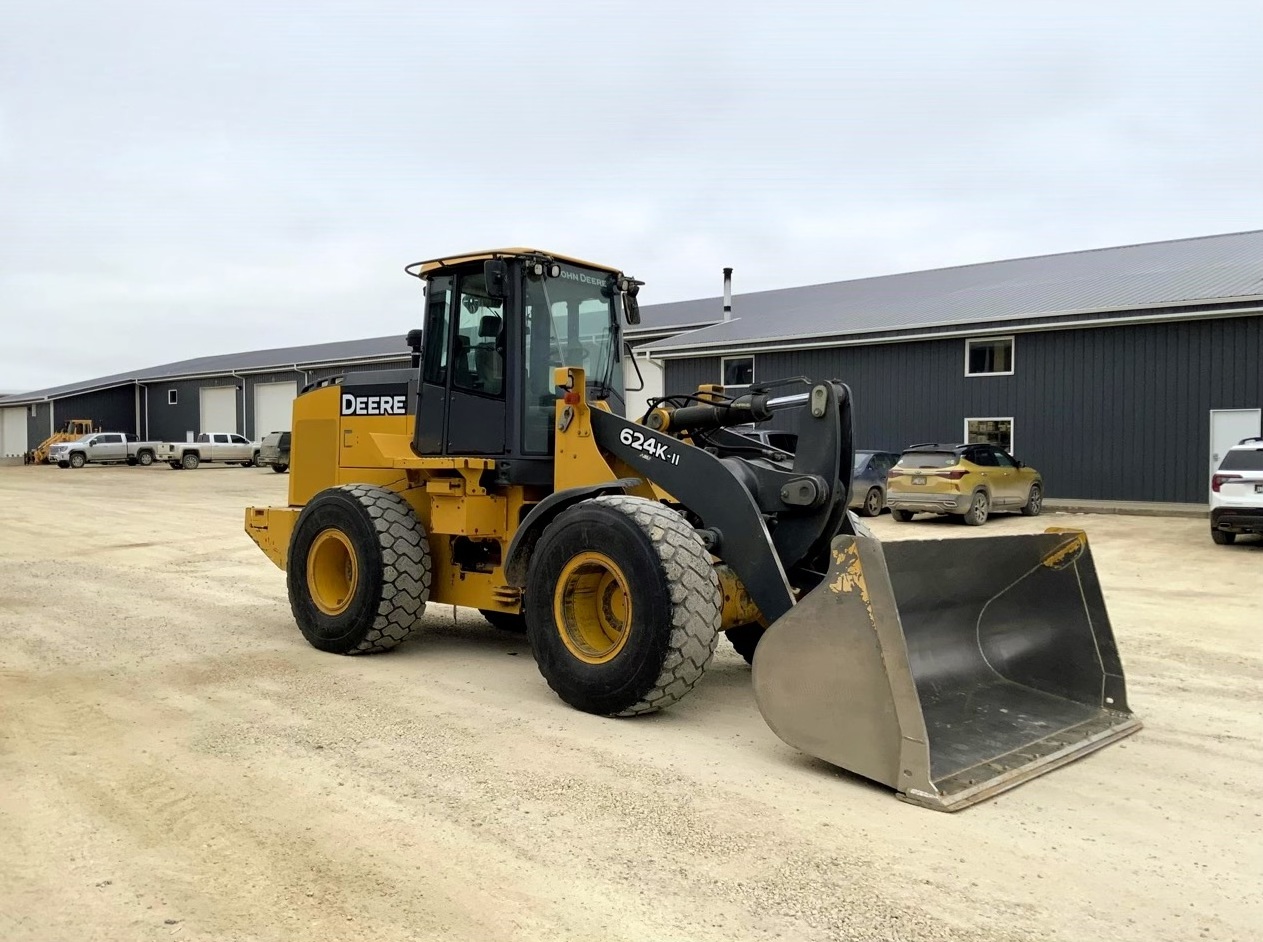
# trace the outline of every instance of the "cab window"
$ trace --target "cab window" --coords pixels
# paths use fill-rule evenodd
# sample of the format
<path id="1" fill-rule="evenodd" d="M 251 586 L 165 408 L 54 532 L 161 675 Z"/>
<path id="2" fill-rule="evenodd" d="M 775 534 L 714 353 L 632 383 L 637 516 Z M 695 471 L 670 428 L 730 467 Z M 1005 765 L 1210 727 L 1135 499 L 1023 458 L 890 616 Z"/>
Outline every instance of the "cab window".
<path id="1" fill-rule="evenodd" d="M 504 301 L 487 296 L 484 273 L 478 272 L 461 276 L 457 303 L 457 320 L 450 360 L 452 387 L 497 397 L 503 394 L 505 338 Z"/>

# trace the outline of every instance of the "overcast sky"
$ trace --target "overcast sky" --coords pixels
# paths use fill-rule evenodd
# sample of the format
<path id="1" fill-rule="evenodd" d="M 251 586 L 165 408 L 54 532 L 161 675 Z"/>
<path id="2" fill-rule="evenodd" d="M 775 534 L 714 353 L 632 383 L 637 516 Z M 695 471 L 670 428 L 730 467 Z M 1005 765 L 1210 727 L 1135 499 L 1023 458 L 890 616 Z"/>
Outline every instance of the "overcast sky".
<path id="1" fill-rule="evenodd" d="M 0 6 L 0 390 L 21 391 L 210 353 L 404 333 L 418 322 L 420 287 L 401 267 L 422 258 L 496 245 L 528 244 L 615 264 L 646 281 L 641 303 L 718 295 L 723 265 L 733 265 L 739 292 L 1010 257 L 1263 228 L 1263 3 L 1066 2 L 738 3 L 634 2 L 537 3 L 215 0 L 13 0 Z"/>

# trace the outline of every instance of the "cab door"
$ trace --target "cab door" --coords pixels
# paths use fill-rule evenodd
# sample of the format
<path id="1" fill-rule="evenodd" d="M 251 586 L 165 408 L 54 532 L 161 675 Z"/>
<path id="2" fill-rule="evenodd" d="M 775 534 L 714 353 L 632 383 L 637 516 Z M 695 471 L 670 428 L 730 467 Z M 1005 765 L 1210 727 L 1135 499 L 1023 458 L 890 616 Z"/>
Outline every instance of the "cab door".
<path id="1" fill-rule="evenodd" d="M 431 279 L 427 300 L 427 320 L 423 372 L 417 420 L 416 444 L 418 453 L 432 455 L 503 455 L 506 450 L 505 378 L 507 324 L 505 320 L 505 301 L 488 296 L 482 266 L 471 266 L 453 275 Z"/>
<path id="2" fill-rule="evenodd" d="M 1005 451 L 993 446 L 987 449 L 993 457 L 996 467 L 990 470 L 994 476 L 993 487 L 995 491 L 996 503 L 1004 507 L 1010 507 L 1020 504 L 1023 499 L 1018 497 L 1020 486 L 1019 473 L 1015 462 Z"/>
<path id="3" fill-rule="evenodd" d="M 1034 478 L 1034 474 L 1027 469 L 1019 468 L 1015 459 L 1002 449 L 996 448 L 995 452 L 996 458 L 1001 468 L 1006 474 L 1007 500 L 1008 506 L 1021 506 L 1026 502 L 1030 486 Z"/>
<path id="4" fill-rule="evenodd" d="M 123 434 L 106 433 L 106 434 L 98 435 L 90 447 L 89 451 L 91 459 L 99 461 L 122 461 L 125 457 L 125 446 Z"/>

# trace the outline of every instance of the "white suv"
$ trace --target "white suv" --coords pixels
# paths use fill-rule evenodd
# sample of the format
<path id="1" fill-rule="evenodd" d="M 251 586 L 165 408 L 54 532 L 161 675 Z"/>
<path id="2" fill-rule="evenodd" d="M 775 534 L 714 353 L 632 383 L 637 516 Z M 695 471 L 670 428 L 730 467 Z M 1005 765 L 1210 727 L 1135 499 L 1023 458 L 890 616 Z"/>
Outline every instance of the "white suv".
<path id="1" fill-rule="evenodd" d="M 1263 437 L 1246 438 L 1227 451 L 1212 478 L 1211 507 L 1211 536 L 1215 543 L 1223 545 L 1232 544 L 1239 533 L 1252 533 L 1263 534 Z"/>

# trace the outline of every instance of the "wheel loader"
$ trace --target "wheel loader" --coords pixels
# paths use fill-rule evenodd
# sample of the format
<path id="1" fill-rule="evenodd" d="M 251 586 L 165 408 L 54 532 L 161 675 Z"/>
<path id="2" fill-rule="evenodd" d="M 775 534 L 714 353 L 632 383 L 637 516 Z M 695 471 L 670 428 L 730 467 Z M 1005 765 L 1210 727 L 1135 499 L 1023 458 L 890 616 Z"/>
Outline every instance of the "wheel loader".
<path id="1" fill-rule="evenodd" d="M 424 282 L 424 328 L 410 332 L 411 368 L 355 373 L 309 386 L 294 402 L 288 505 L 245 509 L 245 531 L 286 575 L 292 614 L 308 642 L 322 651 L 352 655 L 392 649 L 416 629 L 428 601 L 479 609 L 494 626 L 525 632 L 541 675 L 563 702 L 591 713 L 619 718 L 661 710 L 682 699 L 700 681 L 724 632 L 750 661 L 757 707 L 776 735 L 800 751 L 890 787 L 906 801 L 947 812 L 968 806 L 1128 735 L 1141 726 L 1127 706 L 1124 676 L 1085 534 L 1056 528 L 1040 534 L 880 543 L 847 509 L 853 454 L 850 390 L 843 382 L 796 377 L 730 392 L 716 385 L 651 401 L 645 415 L 625 417 L 622 325 L 639 323 L 638 281 L 613 268 L 535 249 L 509 248 L 429 260 L 404 269 Z M 798 445 L 790 455 L 732 431 L 797 413 Z"/>

